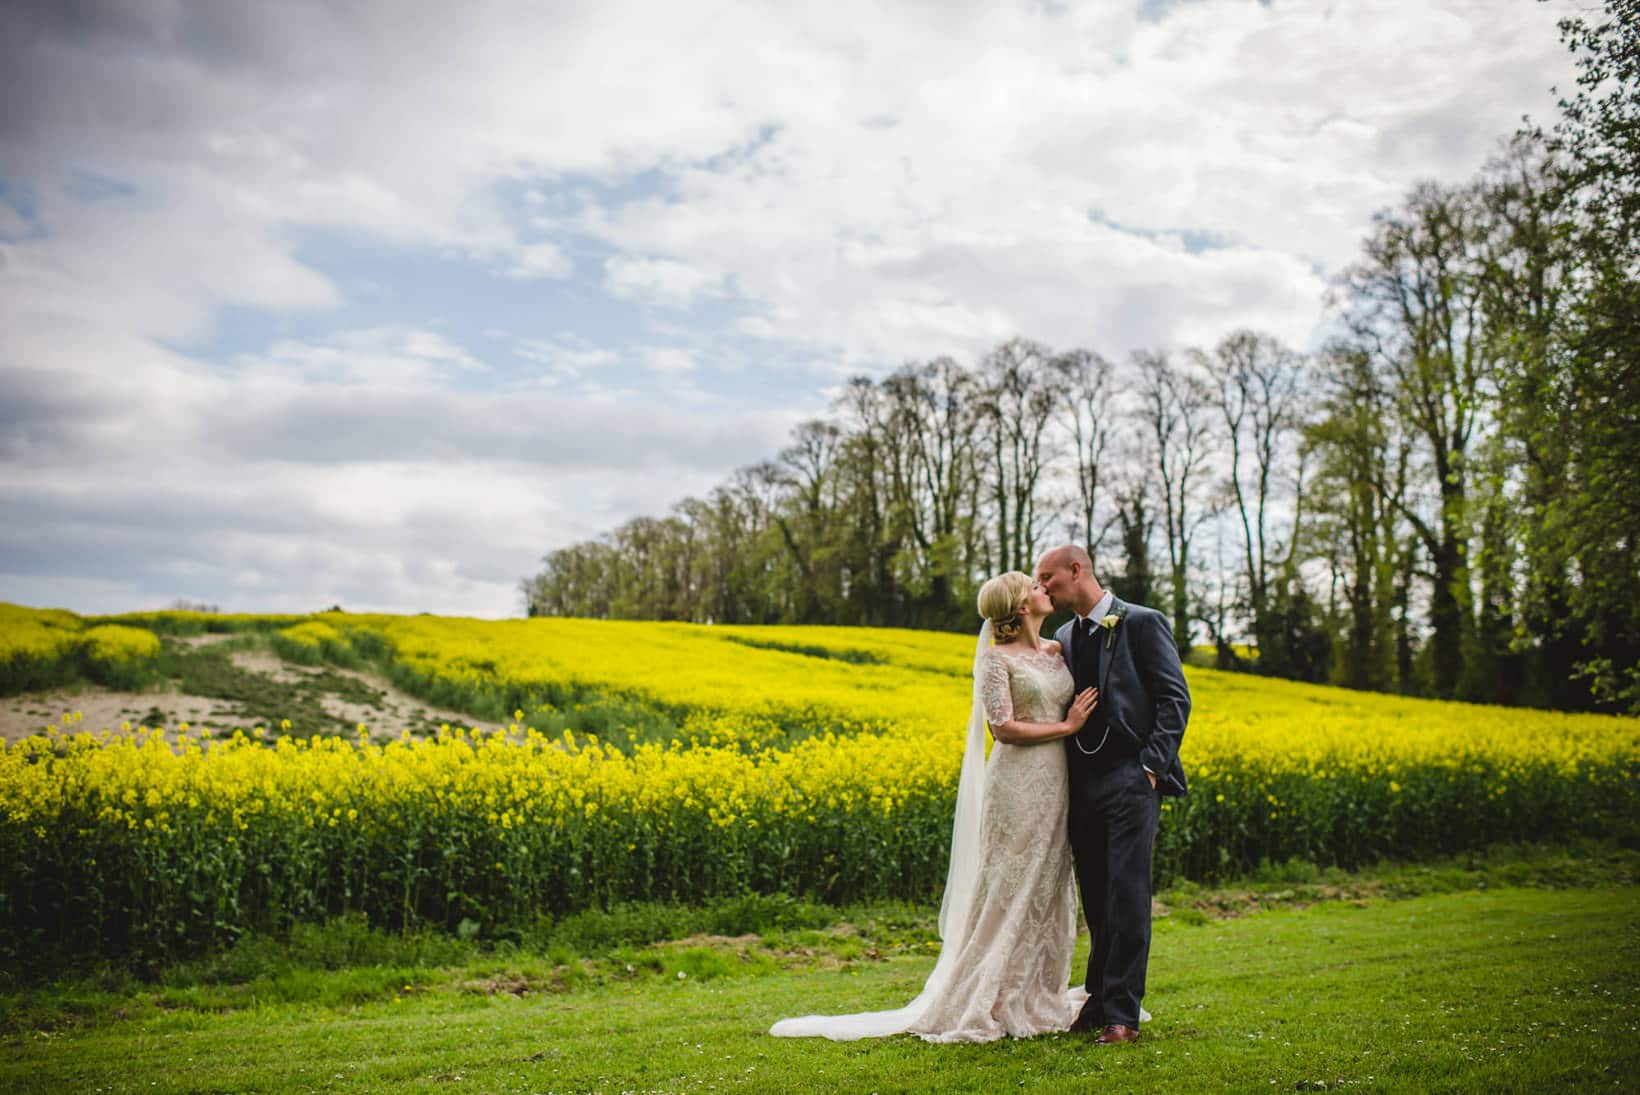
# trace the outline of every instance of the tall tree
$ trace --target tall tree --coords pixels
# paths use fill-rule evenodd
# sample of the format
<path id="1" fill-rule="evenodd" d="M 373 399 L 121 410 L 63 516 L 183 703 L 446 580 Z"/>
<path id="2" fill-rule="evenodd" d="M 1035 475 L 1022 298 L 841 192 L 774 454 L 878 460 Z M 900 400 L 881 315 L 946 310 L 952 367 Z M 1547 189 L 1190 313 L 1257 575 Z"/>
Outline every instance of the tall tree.
<path id="1" fill-rule="evenodd" d="M 1366 351 L 1351 343 L 1334 343 L 1320 357 L 1325 386 L 1321 394 L 1319 413 L 1306 427 L 1306 444 L 1317 460 L 1310 541 L 1324 546 L 1333 594 L 1344 602 L 1333 609 L 1339 639 L 1333 675 L 1337 682 L 1353 688 L 1386 689 L 1398 683 L 1394 613 L 1401 604 L 1398 577 L 1402 571 L 1394 528 L 1399 487 L 1405 480 L 1406 448 L 1400 445 L 1381 380 Z"/>
<path id="2" fill-rule="evenodd" d="M 1435 497 L 1432 514 L 1404 504 L 1403 513 L 1425 545 L 1433 567 L 1430 618 L 1434 634 L 1431 653 L 1434 686 L 1439 696 L 1455 696 L 1472 635 L 1469 514 L 1466 503 L 1471 478 L 1470 451 L 1496 382 L 1480 312 L 1483 288 L 1480 266 L 1477 196 L 1473 188 L 1452 189 L 1426 182 L 1415 188 L 1402 209 L 1379 214 L 1364 247 L 1363 258 L 1346 273 L 1347 323 L 1386 375 L 1393 409 L 1421 440 L 1429 466 L 1429 486 Z"/>
<path id="3" fill-rule="evenodd" d="M 842 437 L 835 465 L 839 481 L 841 527 L 836 536 L 840 562 L 841 596 L 846 608 L 835 622 L 882 624 L 899 621 L 900 597 L 893 561 L 904 532 L 901 512 L 893 503 L 892 464 L 901 442 L 887 426 L 888 405 L 883 390 L 868 377 L 852 379 L 839 398 Z"/>
<path id="4" fill-rule="evenodd" d="M 950 618 L 957 593 L 967 591 L 974 552 L 973 536 L 977 527 L 972 500 L 980 482 L 980 455 L 975 440 L 980 421 L 979 388 L 973 376 L 948 356 L 904 367 L 882 382 L 889 409 L 886 428 L 892 437 L 890 475 L 897 506 L 910 530 L 910 542 L 901 554 L 901 578 L 920 592 L 917 622 L 943 622 Z"/>
<path id="5" fill-rule="evenodd" d="M 1548 512 L 1550 527 L 1563 537 L 1576 569 L 1570 587 L 1572 609 L 1586 630 L 1581 670 L 1602 703 L 1640 712 L 1640 512 L 1640 429 L 1635 426 L 1634 408 L 1640 405 L 1640 0 L 1608 0 L 1599 14 L 1585 13 L 1561 21 L 1561 30 L 1579 69 L 1574 93 L 1560 102 L 1561 116 L 1550 134 L 1549 148 L 1563 157 L 1564 186 L 1575 209 L 1581 279 L 1565 329 L 1564 407 L 1569 424 L 1573 486 Z"/>
<path id="6" fill-rule="evenodd" d="M 1077 507 L 1075 515 L 1076 536 L 1098 565 L 1099 554 L 1110 520 L 1098 520 L 1105 493 L 1110 487 L 1106 462 L 1114 423 L 1119 418 L 1112 364 L 1100 355 L 1086 349 L 1074 349 L 1056 356 L 1053 366 L 1066 397 L 1064 413 L 1074 445 Z"/>
<path id="7" fill-rule="evenodd" d="M 1034 567 L 1035 548 L 1043 531 L 1039 503 L 1039 489 L 1053 453 L 1050 429 L 1060 397 L 1050 365 L 1052 356 L 1047 346 L 1017 337 L 1002 344 L 989 353 L 981 366 L 981 395 L 982 423 L 991 457 L 988 475 L 997 569 L 1029 571 Z"/>
<path id="8" fill-rule="evenodd" d="M 1588 702 L 1588 687 L 1575 676 L 1583 629 L 1572 610 L 1572 575 L 1577 565 L 1567 538 L 1556 529 L 1558 511 L 1577 488 L 1574 438 L 1578 430 L 1566 385 L 1573 374 L 1567 362 L 1565 335 L 1580 265 L 1571 202 L 1559 179 L 1558 165 L 1541 137 L 1521 133 L 1487 169 L 1482 181 L 1484 227 L 1482 293 L 1490 351 L 1499 366 L 1498 437 L 1488 454 L 1482 529 L 1485 573 L 1477 656 L 1493 665 L 1510 658 L 1501 632 L 1514 629 L 1518 606 L 1520 641 L 1531 656 L 1519 663 L 1519 673 L 1489 669 L 1507 689 L 1506 700 L 1518 697 L 1558 706 Z"/>
<path id="9" fill-rule="evenodd" d="M 796 571 L 791 594 L 795 604 L 795 623 L 817 623 L 827 619 L 827 609 L 837 601 L 836 560 L 831 541 L 836 532 L 837 490 L 835 463 L 841 440 L 841 429 L 833 422 L 815 418 L 798 425 L 791 444 L 782 452 L 773 469 L 778 485 L 786 489 L 785 502 L 773 507 L 773 517 Z"/>
<path id="10" fill-rule="evenodd" d="M 1243 329 L 1223 339 L 1211 354 L 1193 353 L 1201 371 L 1212 378 L 1214 400 L 1223 428 L 1222 438 L 1230 456 L 1225 480 L 1239 527 L 1243 558 L 1242 576 L 1261 672 L 1290 677 L 1295 671 L 1292 646 L 1278 620 L 1290 601 L 1303 497 L 1302 459 L 1296 443 L 1303 412 L 1303 359 L 1271 336 Z M 1283 468 L 1295 469 L 1290 478 Z"/>
<path id="11" fill-rule="evenodd" d="M 1192 547 L 1196 533 L 1213 512 L 1207 495 L 1208 473 L 1213 455 L 1208 391 L 1201 377 L 1188 366 L 1176 364 L 1166 353 L 1140 352 L 1134 359 L 1139 378 L 1137 392 L 1146 445 L 1154 460 L 1169 567 L 1169 589 L 1175 641 L 1182 656 L 1190 653 L 1192 628 Z"/>

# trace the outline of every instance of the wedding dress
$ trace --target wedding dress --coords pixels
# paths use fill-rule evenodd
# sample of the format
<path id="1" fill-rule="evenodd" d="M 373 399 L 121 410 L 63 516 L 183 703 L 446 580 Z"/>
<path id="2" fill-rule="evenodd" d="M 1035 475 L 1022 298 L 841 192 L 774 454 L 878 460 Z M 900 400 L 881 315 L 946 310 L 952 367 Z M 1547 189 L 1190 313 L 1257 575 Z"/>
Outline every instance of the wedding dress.
<path id="1" fill-rule="evenodd" d="M 941 953 L 920 995 L 906 1007 L 890 1011 L 781 1020 L 770 1031 L 777 1036 L 817 1036 L 845 1040 L 909 1032 L 933 1042 L 982 1042 L 1068 1030 L 1087 998 L 1083 988 L 1067 988 L 1075 943 L 1077 910 L 1067 826 L 1068 766 L 1061 741 L 1022 746 L 997 743 L 985 760 L 985 723 L 1010 721 L 1059 722 L 1074 691 L 1072 678 L 1059 653 L 992 646 L 989 622 L 982 631 L 974 665 L 974 699 L 954 821 L 951 863 L 940 917 Z"/>

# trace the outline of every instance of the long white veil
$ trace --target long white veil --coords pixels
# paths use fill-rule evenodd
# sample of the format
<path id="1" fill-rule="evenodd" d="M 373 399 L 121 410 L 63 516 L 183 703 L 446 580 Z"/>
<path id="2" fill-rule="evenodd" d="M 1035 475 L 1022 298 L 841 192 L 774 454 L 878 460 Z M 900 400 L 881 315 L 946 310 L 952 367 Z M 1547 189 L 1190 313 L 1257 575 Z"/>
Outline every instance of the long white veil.
<path id="1" fill-rule="evenodd" d="M 808 1016 L 778 1021 L 769 1032 L 780 1037 L 825 1037 L 836 1041 L 897 1035 L 913 1028 L 932 1002 L 940 998 L 951 983 L 958 955 L 962 952 L 980 871 L 980 831 L 986 788 L 986 725 L 981 692 L 981 655 L 992 645 L 993 631 L 988 619 L 979 632 L 974 660 L 973 697 L 957 794 L 948 873 L 938 924 L 942 943 L 940 955 L 920 994 L 905 1007 L 893 1010 L 834 1016 Z"/>

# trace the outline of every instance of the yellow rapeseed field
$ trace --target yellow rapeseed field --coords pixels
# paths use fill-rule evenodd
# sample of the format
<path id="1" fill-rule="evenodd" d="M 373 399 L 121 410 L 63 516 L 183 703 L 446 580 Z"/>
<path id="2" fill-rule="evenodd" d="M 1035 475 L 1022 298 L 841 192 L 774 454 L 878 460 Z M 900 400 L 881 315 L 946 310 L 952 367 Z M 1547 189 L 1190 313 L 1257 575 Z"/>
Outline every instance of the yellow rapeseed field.
<path id="1" fill-rule="evenodd" d="M 146 683 L 148 665 L 161 650 L 160 640 L 151 631 L 118 624 L 88 626 L 81 618 L 63 610 L 35 610 L 0 602 L 0 695 L 44 688 L 84 677 L 121 688 Z"/>
<path id="2" fill-rule="evenodd" d="M 544 914 L 632 899 L 691 900 L 748 890 L 812 893 L 833 900 L 938 894 L 969 696 L 972 637 L 900 630 L 730 627 L 568 620 L 505 621 L 329 614 L 301 621 L 248 619 L 245 628 L 283 627 L 277 645 L 318 658 L 376 660 L 404 686 L 443 703 L 512 717 L 494 734 L 454 726 L 433 738 L 386 742 L 283 739 L 280 727 L 250 727 L 227 742 L 187 738 L 175 749 L 149 731 L 71 732 L 27 740 L 0 754 L 0 911 L 10 947 L 41 940 L 95 939 L 108 951 L 165 950 L 302 919 L 359 911 L 384 924 L 471 922 L 492 931 Z M 1479 707 L 1373 695 L 1190 669 L 1194 708 L 1183 756 L 1193 793 L 1167 803 L 1156 857 L 1161 876 L 1215 877 L 1291 856 L 1350 865 L 1388 854 L 1407 858 L 1505 840 L 1556 839 L 1636 826 L 1640 720 Z M 646 734 L 577 732 L 597 709 L 648 721 Z M 141 621 L 162 631 L 181 629 L 161 614 Z"/>

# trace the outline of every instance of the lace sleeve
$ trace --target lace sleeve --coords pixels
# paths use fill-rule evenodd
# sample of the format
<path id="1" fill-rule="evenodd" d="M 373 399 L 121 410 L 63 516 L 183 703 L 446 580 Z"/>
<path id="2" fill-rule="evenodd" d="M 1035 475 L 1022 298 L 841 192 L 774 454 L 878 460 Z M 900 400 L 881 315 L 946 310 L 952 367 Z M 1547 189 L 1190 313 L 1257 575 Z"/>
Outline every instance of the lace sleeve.
<path id="1" fill-rule="evenodd" d="M 1014 716 L 1011 684 L 1006 657 L 988 652 L 982 659 L 981 697 L 987 721 L 993 727 L 1012 720 Z"/>

